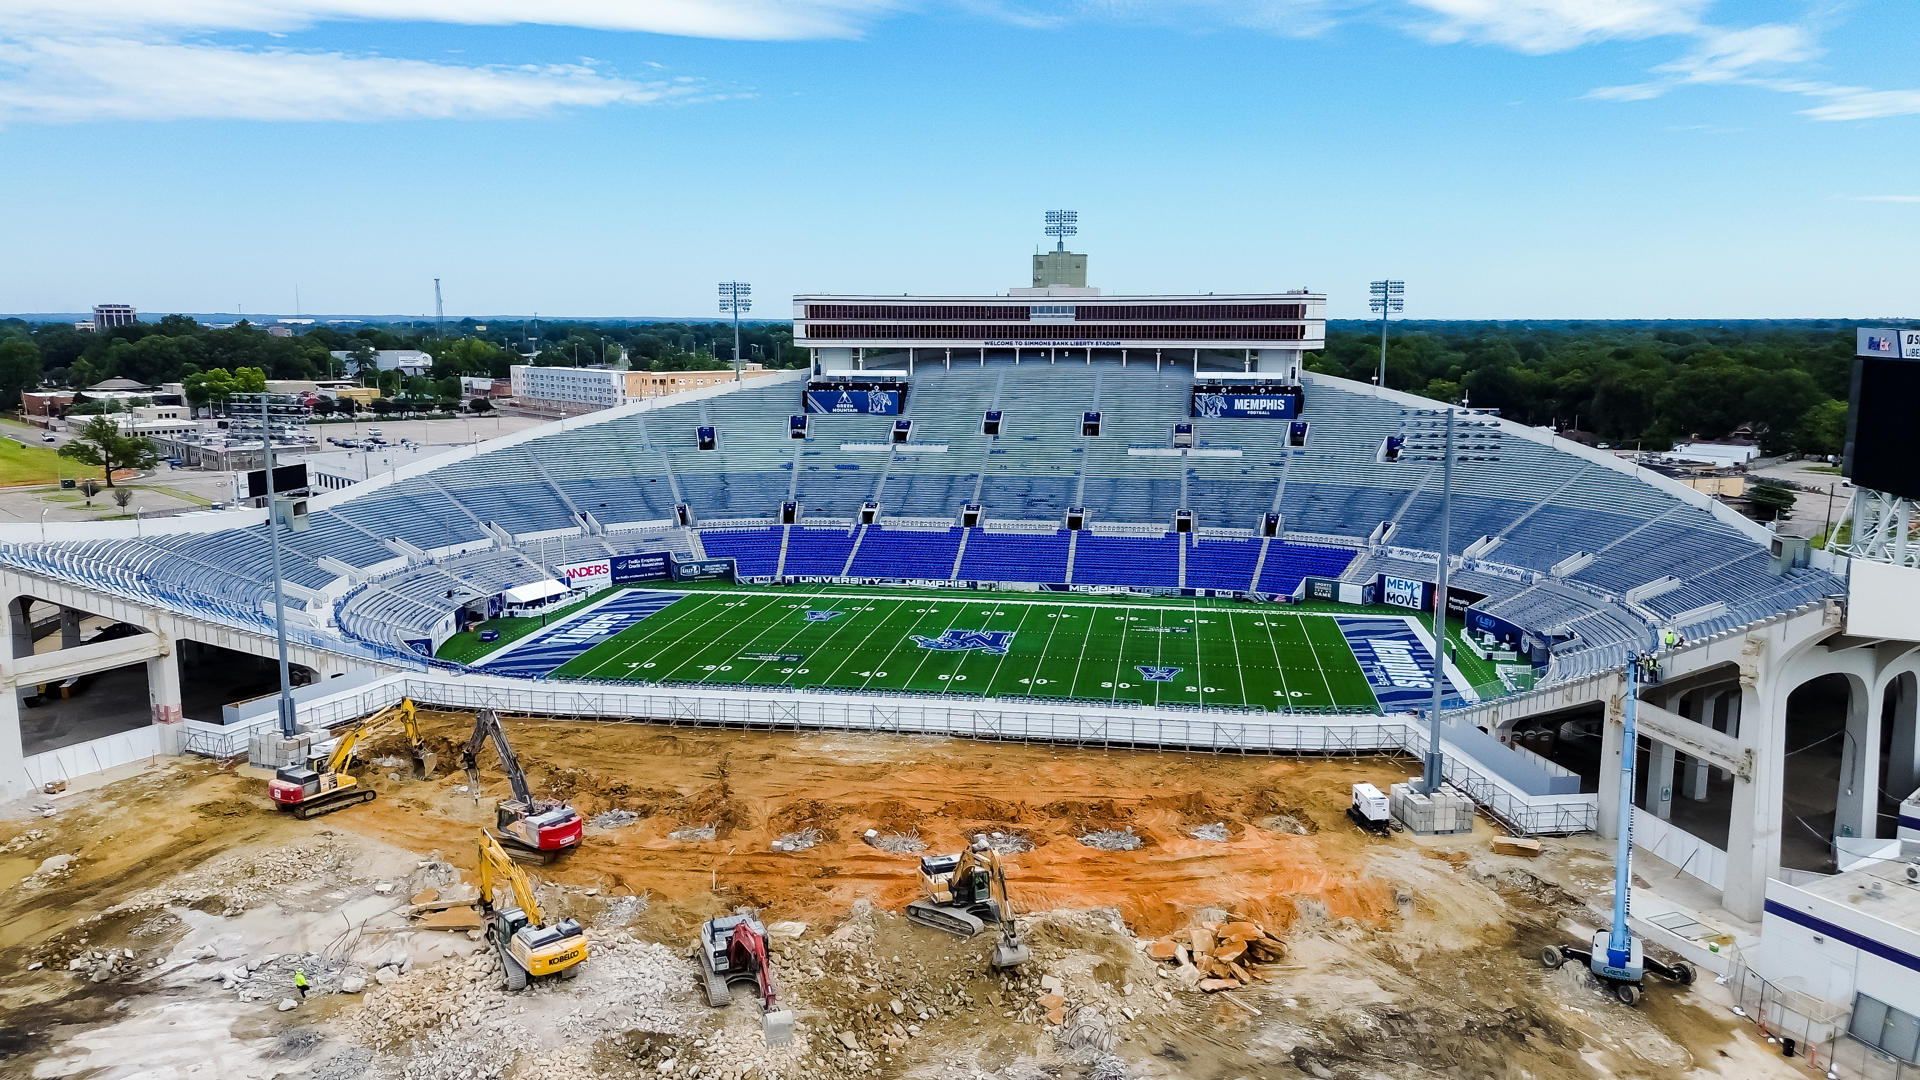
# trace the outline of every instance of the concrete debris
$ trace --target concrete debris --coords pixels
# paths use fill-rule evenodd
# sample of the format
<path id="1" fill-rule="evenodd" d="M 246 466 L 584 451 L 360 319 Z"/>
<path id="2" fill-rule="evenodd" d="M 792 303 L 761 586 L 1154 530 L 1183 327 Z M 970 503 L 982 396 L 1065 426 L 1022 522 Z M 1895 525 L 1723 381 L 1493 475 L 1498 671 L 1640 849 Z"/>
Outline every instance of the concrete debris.
<path id="1" fill-rule="evenodd" d="M 343 979 L 340 986 L 340 992 L 348 994 L 356 994 L 362 992 L 366 988 L 367 980 L 359 976 L 350 976 Z"/>
<path id="2" fill-rule="evenodd" d="M 373 1052 L 367 1048 L 358 1046 L 348 1048 L 320 1063 L 311 1070 L 310 1080 L 356 1080 L 367 1072 L 373 1061 Z"/>
<path id="3" fill-rule="evenodd" d="M 1492 842 L 1492 850 L 1498 854 L 1512 855 L 1530 858 L 1538 857 L 1542 852 L 1542 845 L 1537 839 L 1518 837 L 1496 836 Z"/>
<path id="4" fill-rule="evenodd" d="M 295 989 L 294 972 L 304 972 L 308 981 L 308 998 L 345 992 L 345 983 L 355 979 L 364 987 L 366 980 L 366 970 L 348 960 L 314 953 L 290 953 L 268 956 L 255 963 L 234 968 L 232 977 L 223 980 L 223 989 L 236 990 L 238 999 L 244 1002 L 267 1001 L 282 997 Z"/>
<path id="5" fill-rule="evenodd" d="M 1020 854 L 1034 850 L 1034 844 L 1027 836 L 1015 833 L 991 832 L 984 834 L 987 844 L 998 853 L 1004 855 Z"/>
<path id="6" fill-rule="evenodd" d="M 195 906 L 213 896 L 228 902 L 221 914 L 230 916 L 267 902 L 275 902 L 284 897 L 288 884 L 315 879 L 348 880 L 353 856 L 349 848 L 323 832 L 312 839 L 262 852 L 245 852 L 213 860 L 154 888 L 138 893 L 109 913 Z"/>
<path id="7" fill-rule="evenodd" d="M 50 857 L 43 861 L 35 871 L 33 876 L 39 878 L 51 878 L 69 872 L 78 856 L 73 854 L 61 854 Z"/>
<path id="8" fill-rule="evenodd" d="M 917 830 L 910 830 L 904 833 L 889 833 L 876 836 L 871 842 L 872 846 L 880 850 L 899 855 L 915 855 L 926 850 L 928 846 L 927 842 L 920 838 Z"/>
<path id="9" fill-rule="evenodd" d="M 35 829 L 15 836 L 5 844 L 0 846 L 0 854 L 8 854 L 25 849 L 45 838 L 47 834 L 43 830 Z"/>
<path id="10" fill-rule="evenodd" d="M 688 843 L 710 841 L 716 838 L 716 827 L 712 825 L 695 827 L 687 827 L 672 831 L 668 836 L 676 842 Z"/>
<path id="11" fill-rule="evenodd" d="M 819 829 L 808 827 L 795 832 L 782 835 L 772 842 L 771 850 L 783 852 L 797 852 L 810 849 L 821 842 L 823 835 Z"/>
<path id="12" fill-rule="evenodd" d="M 1113 851 L 1132 851 L 1141 847 L 1145 841 L 1129 826 L 1119 830 L 1098 830 L 1079 837 L 1080 841 L 1083 845 L 1100 850 Z"/>
<path id="13" fill-rule="evenodd" d="M 1278 962 L 1285 957 L 1285 945 L 1256 922 L 1235 919 L 1223 912 L 1206 912 L 1224 915 L 1223 919 L 1207 920 L 1146 945 L 1146 954 L 1155 960 L 1174 961 L 1174 975 L 1185 985 L 1211 993 L 1249 985 L 1259 977 L 1252 971 L 1253 965 Z"/>
<path id="14" fill-rule="evenodd" d="M 1097 1059 L 1087 1073 L 1087 1080 L 1131 1080 L 1131 1075 L 1127 1069 L 1124 1061 L 1110 1052 L 1105 1052 Z"/>
<path id="15" fill-rule="evenodd" d="M 298 1007 L 298 1002 L 293 998 L 283 998 L 277 1006 L 277 1011 L 284 1012 L 291 1011 Z"/>
<path id="16" fill-rule="evenodd" d="M 1191 830 L 1189 834 L 1193 839 L 1208 842 L 1227 842 L 1230 838 L 1230 831 L 1225 823 L 1215 823 L 1197 827 Z"/>
<path id="17" fill-rule="evenodd" d="M 629 810 L 615 809 L 598 814 L 589 819 L 589 825 L 596 829 L 609 830 L 631 826 L 640 820 L 640 814 Z"/>

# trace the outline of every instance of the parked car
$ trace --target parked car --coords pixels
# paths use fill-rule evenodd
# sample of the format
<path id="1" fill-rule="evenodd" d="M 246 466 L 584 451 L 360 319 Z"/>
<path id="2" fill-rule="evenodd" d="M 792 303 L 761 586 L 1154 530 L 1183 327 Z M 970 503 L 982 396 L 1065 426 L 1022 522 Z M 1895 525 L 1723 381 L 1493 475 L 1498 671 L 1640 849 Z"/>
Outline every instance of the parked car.
<path id="1" fill-rule="evenodd" d="M 44 443 L 53 443 L 57 441 L 57 438 L 52 432 L 43 433 L 40 440 Z"/>

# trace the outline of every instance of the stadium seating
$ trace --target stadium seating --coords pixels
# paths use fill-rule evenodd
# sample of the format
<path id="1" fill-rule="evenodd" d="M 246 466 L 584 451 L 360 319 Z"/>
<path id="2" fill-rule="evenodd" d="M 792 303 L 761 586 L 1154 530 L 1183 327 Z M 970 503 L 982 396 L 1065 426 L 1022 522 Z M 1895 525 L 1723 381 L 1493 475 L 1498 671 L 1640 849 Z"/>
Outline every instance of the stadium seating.
<path id="1" fill-rule="evenodd" d="M 1407 403 L 1337 379 L 1308 376 L 1303 417 L 1311 427 L 1305 446 L 1289 447 L 1284 423 L 1188 416 L 1191 369 L 1099 361 L 1033 362 L 916 365 L 906 406 L 914 448 L 887 446 L 894 417 L 814 414 L 806 441 L 790 439 L 786 417 L 802 408 L 799 384 L 789 379 L 689 400 L 621 409 L 498 441 L 398 481 L 379 481 L 325 499 L 305 532 L 280 534 L 285 580 L 345 597 L 319 619 L 336 619 L 349 647 L 369 655 L 400 655 L 397 643 L 441 624 L 461 596 L 547 577 L 535 536 L 566 536 L 575 554 L 670 549 L 735 559 L 740 573 L 1064 583 L 1068 576 L 1067 508 L 1085 507 L 1088 527 L 1073 543 L 1073 584 L 1294 593 L 1304 576 L 1370 580 L 1381 572 L 1430 577 L 1434 563 L 1411 555 L 1441 548 L 1440 465 L 1415 455 L 1391 464 L 1378 460 L 1385 436 L 1432 420 Z M 1480 607 L 1553 638 L 1554 676 L 1604 667 L 1664 625 L 1696 635 L 1754 620 L 1834 592 L 1836 579 L 1816 569 L 1773 574 L 1764 547 L 1683 491 L 1511 425 L 1491 459 L 1456 465 L 1446 547 L 1455 556 L 1480 541 L 1479 562 L 1452 575 L 1458 587 L 1485 595 Z M 272 589 L 263 527 L 180 532 L 143 539 L 8 545 L 0 562 L 231 625 L 260 628 Z M 701 528 L 697 542 L 676 524 L 676 506 L 689 506 L 694 524 L 773 520 L 787 500 L 799 502 L 801 518 L 846 520 L 842 527 L 751 525 Z M 1196 454 L 1171 454 L 1173 424 L 1192 423 Z M 1250 535 L 1270 509 L 1283 517 L 1285 535 L 1268 540 Z M 938 529 L 977 502 L 984 527 Z M 1580 551 L 1594 558 L 1561 581 L 1549 569 Z M 370 575 L 349 589 L 321 559 Z M 1168 533 L 1179 510 L 1190 511 L 1199 534 Z M 694 430 L 709 425 L 719 433 L 715 450 L 698 450 Z M 853 526 L 868 501 L 879 503 L 881 525 Z M 1629 603 L 1633 589 L 1671 577 L 1678 583 Z M 1101 435 L 1082 434 L 1081 412 L 1102 412 Z M 998 437 L 981 432 L 987 409 L 1004 413 Z M 1368 544 L 1381 522 L 1393 524 L 1385 547 Z M 517 551 L 495 547 L 503 534 L 524 538 Z M 426 565 L 404 559 L 413 548 L 435 555 Z"/>

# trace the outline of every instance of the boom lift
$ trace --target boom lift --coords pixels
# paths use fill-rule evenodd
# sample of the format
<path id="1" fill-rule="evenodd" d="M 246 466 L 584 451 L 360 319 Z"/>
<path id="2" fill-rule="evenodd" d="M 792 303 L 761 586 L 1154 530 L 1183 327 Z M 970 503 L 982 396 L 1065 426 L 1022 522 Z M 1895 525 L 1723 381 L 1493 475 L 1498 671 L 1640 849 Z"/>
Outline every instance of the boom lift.
<path id="1" fill-rule="evenodd" d="M 1633 1006 L 1642 994 L 1647 969 L 1679 985 L 1690 985 L 1696 976 L 1693 967 L 1682 961 L 1670 966 L 1644 954 L 1642 939 L 1629 928 L 1633 797 L 1637 739 L 1636 727 L 1637 703 L 1643 657 L 1636 655 L 1629 660 L 1623 708 L 1622 760 L 1619 773 L 1619 818 L 1617 824 L 1616 874 L 1611 928 L 1596 931 L 1589 948 L 1545 946 L 1540 957 L 1547 968 L 1557 969 L 1570 959 L 1583 963 L 1608 986 L 1623 1004 Z M 1651 656 L 1646 658 L 1649 672 L 1657 671 Z"/>
<path id="2" fill-rule="evenodd" d="M 709 1005 L 721 1008 L 731 1003 L 730 985 L 737 981 L 751 981 L 763 1003 L 763 1033 L 768 1046 L 783 1046 L 791 1043 L 793 1036 L 793 1013 L 778 1007 L 778 986 L 769 961 L 766 930 L 758 920 L 746 915 L 736 915 L 708 921 L 701 927 L 698 947 Z"/>
<path id="3" fill-rule="evenodd" d="M 1008 893 L 1005 866 L 998 852 L 978 835 L 967 850 L 949 856 L 923 856 L 920 861 L 920 876 L 928 898 L 910 902 L 905 913 L 908 921 L 961 937 L 976 936 L 989 920 L 998 924 L 1001 934 L 990 963 L 996 969 L 1016 967 L 1030 959 L 1032 953 L 1019 934 Z"/>
<path id="4" fill-rule="evenodd" d="M 269 796 L 277 805 L 303 820 L 349 805 L 373 800 L 376 793 L 348 772 L 357 743 L 374 734 L 390 720 L 398 716 L 410 744 L 414 779 L 425 779 L 436 765 L 438 757 L 424 747 L 416 720 L 416 708 L 409 698 L 373 714 L 336 740 L 334 751 L 326 758 L 313 758 L 305 764 L 280 768 L 269 785 Z"/>
<path id="5" fill-rule="evenodd" d="M 530 978 L 561 977 L 576 978 L 578 964 L 589 956 L 589 943 L 581 925 L 573 919 L 563 919 L 551 926 L 545 925 L 528 878 L 491 833 L 482 829 L 478 844 L 478 879 L 481 910 L 486 936 L 499 954 L 505 976 L 505 988 L 514 992 L 525 988 Z M 495 898 L 504 887 L 512 893 L 512 906 L 495 906 Z"/>
<path id="6" fill-rule="evenodd" d="M 476 755 L 490 737 L 512 789 L 513 798 L 498 805 L 495 822 L 510 854 L 518 861 L 541 865 L 552 863 L 565 850 L 578 844 L 584 831 L 584 821 L 571 806 L 561 801 L 538 799 L 532 794 L 496 711 L 490 708 L 479 710 L 473 730 L 461 756 L 475 803 L 479 803 L 481 784 Z"/>

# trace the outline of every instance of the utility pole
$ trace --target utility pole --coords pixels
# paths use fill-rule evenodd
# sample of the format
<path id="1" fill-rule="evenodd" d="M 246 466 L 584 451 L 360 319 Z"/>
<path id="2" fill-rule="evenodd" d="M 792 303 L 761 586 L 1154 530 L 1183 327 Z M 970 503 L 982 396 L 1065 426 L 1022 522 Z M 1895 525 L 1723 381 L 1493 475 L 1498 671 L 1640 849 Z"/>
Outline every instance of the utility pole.
<path id="1" fill-rule="evenodd" d="M 1403 311 L 1404 281 L 1382 280 L 1369 283 L 1369 309 L 1380 313 L 1382 324 L 1381 351 L 1377 386 L 1386 389 L 1387 329 L 1388 313 Z"/>
<path id="2" fill-rule="evenodd" d="M 437 277 L 434 279 L 436 318 L 436 335 L 443 334 L 443 309 L 441 291 L 441 279 Z"/>

